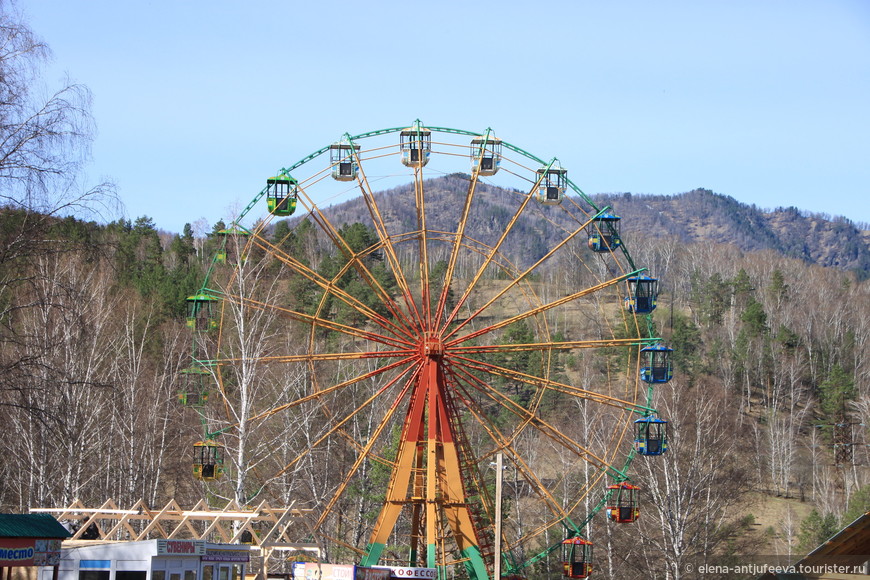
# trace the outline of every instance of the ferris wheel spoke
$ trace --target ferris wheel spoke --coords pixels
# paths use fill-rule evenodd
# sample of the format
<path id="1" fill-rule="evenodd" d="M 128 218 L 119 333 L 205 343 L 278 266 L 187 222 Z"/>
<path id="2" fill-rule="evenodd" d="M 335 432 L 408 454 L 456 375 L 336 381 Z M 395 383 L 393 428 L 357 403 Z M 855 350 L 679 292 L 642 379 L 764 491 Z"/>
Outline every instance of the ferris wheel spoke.
<path id="1" fill-rule="evenodd" d="M 283 475 L 292 469 L 300 461 L 325 441 L 337 433 L 341 435 L 361 451 L 363 446 L 356 444 L 355 440 L 344 432 L 344 426 L 352 419 L 359 414 L 381 395 L 392 387 L 406 375 L 413 365 L 409 365 L 407 369 L 403 370 L 364 402 L 331 427 L 322 435 L 312 443 L 292 461 L 284 466 L 276 475 L 276 477 Z M 362 380 L 367 376 L 361 376 L 353 379 L 353 384 Z M 403 397 L 408 388 L 407 384 L 397 398 Z M 324 510 L 324 514 L 317 526 L 319 526 L 325 518 L 328 510 Z M 273 414 L 282 410 L 282 408 L 276 408 L 269 412 Z M 396 405 L 392 405 L 389 412 L 391 415 L 395 410 Z M 378 461 L 387 462 L 382 458 L 377 458 Z M 385 367 L 382 371 L 386 371 L 389 367 Z M 327 389 L 324 391 L 331 391 L 334 389 Z M 389 365 L 394 367 L 399 365 Z"/>
<path id="2" fill-rule="evenodd" d="M 585 230 L 592 220 L 592 218 L 584 223 L 555 246 L 534 264 L 518 276 L 514 278 L 494 296 L 444 336 L 444 340 L 454 335 L 472 320 L 489 307 L 543 264 L 548 259 L 569 242 L 577 235 Z"/>
<path id="3" fill-rule="evenodd" d="M 353 465 L 348 469 L 344 479 L 336 490 L 333 496 L 324 508 L 320 517 L 313 528 L 317 529 L 320 527 L 337 502 L 344 493 L 353 477 L 363 463 L 371 454 L 372 449 L 379 439 L 384 430 L 398 409 L 398 405 L 391 405 L 371 435 L 367 444 L 362 447 Z M 339 429 L 353 416 L 369 405 L 377 397 L 404 377 L 410 369 L 406 369 L 367 401 L 359 408 L 342 420 L 332 431 Z M 402 400 L 411 389 L 423 366 L 418 364 L 397 397 L 396 401 Z"/>
<path id="4" fill-rule="evenodd" d="M 415 350 L 406 349 L 402 350 L 366 351 L 334 353 L 312 353 L 296 355 L 285 355 L 250 357 L 239 357 L 212 359 L 208 363 L 218 366 L 225 364 L 235 364 L 244 362 L 263 363 L 289 363 L 335 361 L 343 361 L 386 358 L 411 357 L 419 353 Z"/>
<path id="5" fill-rule="evenodd" d="M 558 341 L 516 344 L 475 345 L 469 346 L 454 346 L 448 351 L 452 354 L 496 353 L 503 352 L 536 351 L 563 351 L 588 348 L 605 348 L 639 346 L 658 342 L 658 339 L 645 339 L 630 338 L 624 339 L 584 340 L 578 341 Z"/>
<path id="6" fill-rule="evenodd" d="M 309 324 L 313 327 L 318 327 L 339 332 L 351 336 L 398 348 L 405 347 L 413 347 L 413 344 L 395 337 L 390 337 L 338 323 L 316 316 L 243 297 L 231 294 L 224 294 L 224 298 L 238 305 L 243 305 L 262 310 L 271 310 L 277 313 L 288 317 L 299 322 Z"/>
<path id="7" fill-rule="evenodd" d="M 406 364 L 413 362 L 416 357 L 408 357 L 385 366 L 362 374 L 337 384 L 318 390 L 311 394 L 282 405 L 274 407 L 268 410 L 247 418 L 248 422 L 260 421 L 286 410 L 297 407 L 348 387 L 365 380 L 372 378 Z M 239 424 L 231 425 L 233 428 Z"/>
<path id="8" fill-rule="evenodd" d="M 477 378 L 471 372 L 465 372 L 466 377 L 473 377 L 474 383 L 478 385 L 482 393 L 499 403 L 521 420 L 525 421 L 532 427 L 578 457 L 598 468 L 625 477 L 620 470 L 587 448 L 564 434 L 546 421 L 485 382 Z M 453 362 L 458 368 L 464 367 L 489 373 L 490 371 L 484 365 L 479 367 L 473 363 L 480 362 L 469 359 L 464 364 L 457 362 L 455 358 Z"/>
<path id="9" fill-rule="evenodd" d="M 445 341 L 445 347 L 451 347 L 474 338 L 528 318 L 545 312 L 583 297 L 615 285 L 623 281 L 627 278 L 633 275 L 637 275 L 638 272 L 633 272 L 613 278 L 602 283 L 577 292 L 506 319 L 500 322 L 454 339 L 450 341 Z"/>
<path id="10" fill-rule="evenodd" d="M 499 249 L 512 230 L 518 219 L 532 199 L 534 190 L 540 183 L 543 178 L 544 174 L 541 174 L 536 181 L 531 191 L 527 194 L 507 225 L 500 238 L 488 254 L 472 279 L 466 287 L 443 326 L 445 329 L 454 320 L 489 266 L 492 261 L 498 253 Z"/>
<path id="11" fill-rule="evenodd" d="M 338 250 L 342 252 L 369 288 L 376 294 L 383 304 L 397 320 L 401 320 L 409 328 L 414 328 L 415 324 L 408 317 L 365 265 L 358 257 L 357 253 L 351 248 L 324 214 L 304 191 L 300 190 L 299 194 L 303 204 L 310 213 L 312 218 L 332 242 Z"/>
<path id="12" fill-rule="evenodd" d="M 479 180 L 480 166 L 480 158 L 483 153 L 483 147 L 481 147 L 477 162 L 473 165 L 473 169 L 463 208 L 455 235 L 442 289 L 439 298 L 435 318 L 436 325 L 442 319 L 459 254 L 459 250 L 463 247 L 463 242 L 471 206 Z M 487 131 L 487 139 L 489 136 L 489 131 Z M 446 324 L 441 327 L 446 329 Z"/>
<path id="13" fill-rule="evenodd" d="M 466 357 L 456 356 L 457 364 L 493 375 L 521 382 L 534 387 L 542 388 L 613 407 L 621 410 L 641 414 L 651 411 L 648 407 L 615 397 L 561 383 L 549 379 L 534 376 L 501 366 Z"/>
<path id="14" fill-rule="evenodd" d="M 421 284 L 421 299 L 423 311 L 423 328 L 426 333 L 432 329 L 429 275 L 428 248 L 428 232 L 426 226 L 425 196 L 422 165 L 414 168 L 415 205 L 418 229 L 420 233 L 418 244 L 420 259 L 419 267 Z"/>
<path id="15" fill-rule="evenodd" d="M 326 292 L 330 293 L 355 310 L 368 318 L 386 330 L 390 330 L 396 334 L 401 334 L 413 340 L 413 336 L 406 327 L 398 325 L 374 311 L 359 300 L 326 279 L 302 263 L 288 255 L 279 248 L 260 237 L 255 236 L 257 246 L 265 250 L 292 270 L 314 283 Z"/>
<path id="16" fill-rule="evenodd" d="M 385 251 L 387 259 L 408 311 L 415 316 L 418 326 L 422 328 L 422 318 L 416 303 L 411 294 L 411 290 L 406 278 L 392 240 L 389 234 L 372 190 L 357 152 L 353 149 L 353 154 L 359 166 L 359 174 L 357 178 L 357 182 L 373 222 L 377 234 Z"/>
<path id="17" fill-rule="evenodd" d="M 483 410 L 473 397 L 467 396 L 462 399 L 466 404 L 466 408 L 474 415 L 477 420 L 485 429 L 499 450 L 505 453 L 509 458 L 523 478 L 546 504 L 558 522 L 569 517 L 570 510 L 565 510 L 560 503 L 552 494 L 512 444 L 513 437 L 505 437 L 497 426 L 488 418 Z M 501 404 L 497 397 L 493 397 L 489 386 L 479 378 L 460 367 L 451 372 L 459 384 L 467 383 L 477 390 L 483 392 L 489 399 Z M 526 423 L 531 423 L 532 413 L 527 413 Z M 457 374 L 461 374 L 466 381 L 460 380 Z M 597 466 L 602 474 L 604 470 Z M 584 456 L 583 460 L 589 461 Z"/>

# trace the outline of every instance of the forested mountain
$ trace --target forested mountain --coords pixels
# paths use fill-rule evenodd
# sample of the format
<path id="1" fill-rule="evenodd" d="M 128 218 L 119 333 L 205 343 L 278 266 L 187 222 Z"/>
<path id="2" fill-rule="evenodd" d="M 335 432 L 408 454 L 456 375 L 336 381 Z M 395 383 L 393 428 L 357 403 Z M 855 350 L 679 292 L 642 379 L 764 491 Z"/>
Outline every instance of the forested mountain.
<path id="1" fill-rule="evenodd" d="M 613 207 L 615 212 L 625 220 L 628 232 L 639 232 L 645 236 L 677 236 L 684 242 L 705 242 L 731 244 L 744 251 L 773 250 L 784 255 L 820 265 L 856 271 L 865 278 L 870 272 L 870 225 L 854 223 L 844 217 L 834 217 L 809 213 L 793 207 L 767 211 L 738 202 L 732 198 L 704 189 L 697 189 L 689 192 L 673 196 L 636 195 L 628 194 L 594 196 L 597 203 Z"/>
<path id="2" fill-rule="evenodd" d="M 0 95 L 0 426 L 0 511 L 27 513 L 30 508 L 67 506 L 76 498 L 86 505 L 180 505 L 270 502 L 312 509 L 320 527 L 323 555 L 336 561 L 354 561 L 383 505 L 396 438 L 364 411 L 370 402 L 384 416 L 399 406 L 374 396 L 387 386 L 376 356 L 356 358 L 376 319 L 401 332 L 388 303 L 407 288 L 457 301 L 455 288 L 446 283 L 443 238 L 424 285 L 411 184 L 375 194 L 386 223 L 406 232 L 403 258 L 416 279 L 400 280 L 381 249 L 367 209 L 359 199 L 323 209 L 336 229 L 320 233 L 312 215 L 272 222 L 253 244 L 227 221 L 177 233 L 161 232 L 151 219 L 88 221 L 112 213 L 113 184 L 85 185 L 83 172 L 94 131 L 88 88 L 70 83 L 41 90 L 40 66 L 50 53 L 14 9 L 0 3 Z M 685 570 L 716 558 L 805 553 L 870 506 L 868 427 L 870 423 L 870 264 L 867 233 L 844 218 L 827 219 L 791 208 L 768 213 L 702 189 L 675 196 L 599 195 L 596 202 L 621 217 L 621 232 L 635 264 L 661 280 L 658 307 L 645 323 L 673 349 L 674 379 L 655 389 L 654 409 L 670 422 L 667 454 L 635 458 L 629 478 L 640 487 L 641 519 L 628 525 L 593 519 L 583 532 L 595 543 L 595 578 L 691 578 Z M 552 322 L 554 339 L 545 346 L 549 378 L 542 385 L 591 390 L 619 376 L 637 392 L 636 355 L 564 346 L 594 329 L 596 339 L 620 343 L 610 319 L 639 328 L 613 283 L 607 296 L 596 295 Z M 489 376 L 496 403 L 465 408 L 492 416 L 491 426 L 512 421 L 539 426 L 542 416 L 501 413 L 505 408 L 536 409 L 572 439 L 629 455 L 632 436 L 615 437 L 611 409 L 594 408 L 585 397 L 549 392 L 530 403 L 534 389 L 510 372 Z M 570 231 L 583 231 L 556 206 L 530 203 L 501 249 L 506 257 L 480 283 L 496 293 L 519 267 L 534 262 Z M 556 302 L 601 278 L 618 279 L 578 234 L 564 252 L 528 277 L 526 291 Z M 499 239 L 525 194 L 480 184 L 467 231 L 474 235 L 452 281 L 458 287 L 471 279 L 485 249 Z M 549 445 L 552 439 L 528 430 L 501 448 L 520 446 L 547 468 L 552 489 L 589 489 L 600 497 L 603 470 Z M 455 173 L 425 182 L 427 228 L 434 238 L 455 232 L 469 176 Z M 515 463 L 505 503 L 507 524 L 533 532 L 540 517 Z M 194 478 L 194 450 L 219 449 L 202 441 L 219 434 L 225 474 L 213 481 Z M 544 363 L 523 348 L 502 350 L 486 360 L 534 378 Z M 411 340 L 387 340 L 400 354 L 447 347 L 418 326 Z M 526 347 L 537 338 L 531 325 L 506 324 L 498 336 L 508 345 Z M 560 578 L 562 566 L 555 556 L 538 562 L 530 578 Z M 379 461 L 358 461 L 358 448 L 381 443 Z M 494 316 L 510 319 L 524 298 L 500 303 Z M 315 376 L 332 386 L 350 376 L 350 389 L 325 394 Z M 309 412 L 287 403 L 307 399 L 324 404 Z M 348 357 L 314 362 L 311 351 Z M 340 443 L 327 449 L 317 444 L 331 436 Z M 465 448 L 487 440 L 479 430 Z M 640 411 L 616 407 L 626 416 Z"/>
<path id="3" fill-rule="evenodd" d="M 674 198 L 622 195 L 597 198 L 622 217 L 622 232 L 635 260 L 664 282 L 654 322 L 675 353 L 676 377 L 658 393 L 657 408 L 672 422 L 671 450 L 659 460 L 639 462 L 633 478 L 643 489 L 643 515 L 634 527 L 594 526 L 602 578 L 618 578 L 663 569 L 725 553 L 800 553 L 868 506 L 867 429 L 870 419 L 870 366 L 864 353 L 870 341 L 870 283 L 866 279 L 867 236 L 845 220 L 828 221 L 789 209 L 768 214 L 700 189 Z M 190 506 L 206 495 L 218 501 L 256 495 L 238 472 L 225 487 L 196 482 L 191 476 L 191 443 L 202 437 L 199 419 L 178 403 L 179 378 L 190 361 L 191 336 L 185 320 L 185 298 L 199 290 L 226 225 L 218 222 L 207 236 L 161 233 L 149 218 L 101 224 L 6 208 L 0 216 L 0 420 L 11 427 L 0 433 L 6 459 L 0 465 L 0 511 L 64 505 L 76 498 L 97 505 L 109 498 L 124 506 L 144 498 L 149 505 L 162 505 L 171 498 Z M 329 277 L 340 270 L 343 261 L 303 215 L 276 224 L 268 236 L 289 254 Z M 429 229 L 454 229 L 459 211 L 454 200 L 468 181 L 458 174 L 426 182 Z M 521 242 L 505 250 L 526 263 L 536 259 L 564 224 L 531 210 L 516 226 Z M 275 264 L 256 274 L 290 306 L 304 312 L 318 303 L 317 289 Z M 356 252 L 377 240 L 360 200 L 324 209 Z M 470 217 L 469 229 L 485 244 L 497 239 L 511 215 L 493 191 L 481 186 L 481 210 Z M 335 457 L 327 464 L 311 464 L 282 484 L 279 498 L 313 502 L 320 494 L 316 479 L 336 468 Z M 259 438 L 263 452 L 282 453 L 287 441 L 304 441 L 313 418 L 296 417 Z M 413 204 L 400 203 L 411 187 L 400 187 L 376 195 L 387 222 L 414 223 Z M 381 499 L 384 480 L 373 474 L 350 513 L 370 511 Z M 298 379 L 272 375 L 256 396 L 283 401 Z M 581 354 L 560 353 L 559 364 L 568 380 L 591 371 Z M 336 321 L 358 324 L 337 304 L 327 307 Z M 364 534 L 360 518 L 348 533 Z M 850 432 L 837 432 L 835 426 L 847 424 Z M 303 339 L 287 331 L 288 341 Z"/>
<path id="4" fill-rule="evenodd" d="M 856 271 L 863 279 L 870 275 L 870 225 L 852 223 L 848 218 L 811 214 L 795 208 L 778 209 L 768 212 L 705 189 L 696 190 L 673 196 L 656 195 L 602 194 L 592 197 L 595 202 L 621 218 L 622 234 L 628 241 L 675 238 L 684 243 L 728 244 L 747 252 L 769 250 L 823 266 Z M 445 229 L 458 220 L 462 207 L 454 200 L 463 198 L 468 181 L 468 175 L 456 174 L 430 180 L 426 186 L 427 203 L 431 209 L 427 215 L 435 229 Z M 479 186 L 480 204 L 474 208 L 469 227 L 486 242 L 494 242 L 511 214 L 487 186 Z M 560 233 L 539 213 L 539 220 L 523 216 L 518 226 L 532 245 L 528 253 L 528 259 L 540 258 L 540 250 Z M 415 218 L 412 206 L 389 201 L 391 196 L 414 196 L 413 185 L 408 185 L 384 192 L 377 201 L 388 208 L 388 218 L 409 225 Z M 368 212 L 360 198 L 330 208 L 329 214 L 339 223 L 370 222 Z"/>

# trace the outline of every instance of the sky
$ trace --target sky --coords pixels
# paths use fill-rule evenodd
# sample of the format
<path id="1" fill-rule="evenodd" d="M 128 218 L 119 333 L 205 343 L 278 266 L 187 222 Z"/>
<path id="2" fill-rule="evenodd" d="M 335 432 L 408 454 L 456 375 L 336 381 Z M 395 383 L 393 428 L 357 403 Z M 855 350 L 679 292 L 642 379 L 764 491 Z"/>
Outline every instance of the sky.
<path id="1" fill-rule="evenodd" d="M 235 214 L 262 190 L 265 178 L 346 134 L 410 125 L 416 118 L 429 125 L 484 132 L 490 126 L 496 136 L 546 160 L 556 156 L 585 193 L 677 194 L 702 187 L 763 209 L 793 207 L 870 224 L 870 2 L 863 0 L 732 0 L 650 1 L 536 0 L 404 2 L 375 0 L 354 2 L 182 0 L 17 0 L 16 7 L 54 55 L 43 77 L 50 86 L 68 78 L 91 89 L 98 130 L 87 171 L 90 181 L 113 180 L 129 220 L 149 215 L 160 229 L 175 232 L 203 217 L 210 223 Z"/>

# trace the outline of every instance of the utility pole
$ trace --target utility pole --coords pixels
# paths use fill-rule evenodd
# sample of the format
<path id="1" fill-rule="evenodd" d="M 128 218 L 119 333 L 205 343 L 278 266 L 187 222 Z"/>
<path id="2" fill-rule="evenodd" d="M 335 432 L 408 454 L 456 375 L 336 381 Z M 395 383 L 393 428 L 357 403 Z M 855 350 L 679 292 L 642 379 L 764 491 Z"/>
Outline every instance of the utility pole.
<path id="1" fill-rule="evenodd" d="M 495 520 L 494 557 L 494 580 L 501 580 L 502 548 L 502 491 L 503 469 L 503 453 L 499 452 L 496 457 L 496 468 L 497 474 L 495 496 Z"/>

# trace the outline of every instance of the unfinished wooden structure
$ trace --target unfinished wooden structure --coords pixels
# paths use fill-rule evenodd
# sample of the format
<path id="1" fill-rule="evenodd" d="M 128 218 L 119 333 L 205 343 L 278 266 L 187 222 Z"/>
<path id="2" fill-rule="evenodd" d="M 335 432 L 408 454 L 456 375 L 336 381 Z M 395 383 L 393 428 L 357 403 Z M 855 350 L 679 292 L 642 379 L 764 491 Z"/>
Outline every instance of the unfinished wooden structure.
<path id="1" fill-rule="evenodd" d="M 289 560 L 304 559 L 303 553 L 310 559 L 317 560 L 322 552 L 316 543 L 299 542 L 299 538 L 312 537 L 305 518 L 312 510 L 290 507 L 273 507 L 264 501 L 254 507 L 241 507 L 234 500 L 217 510 L 201 499 L 192 509 L 183 509 L 173 499 L 160 509 L 152 509 L 141 499 L 128 509 L 122 509 L 112 500 L 108 500 L 98 507 L 89 507 L 75 499 L 69 506 L 62 508 L 32 508 L 30 513 L 51 513 L 60 522 L 68 526 L 74 534 L 68 541 L 78 543 L 132 541 L 151 539 L 192 539 L 216 542 L 249 544 L 260 548 L 259 569 L 264 572 Z"/>

